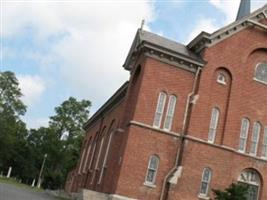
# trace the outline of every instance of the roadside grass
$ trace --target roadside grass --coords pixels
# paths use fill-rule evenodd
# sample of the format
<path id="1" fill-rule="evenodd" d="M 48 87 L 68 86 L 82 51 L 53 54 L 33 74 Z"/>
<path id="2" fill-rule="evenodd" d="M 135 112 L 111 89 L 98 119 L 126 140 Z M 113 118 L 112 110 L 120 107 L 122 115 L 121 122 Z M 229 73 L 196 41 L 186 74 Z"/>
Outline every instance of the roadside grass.
<path id="1" fill-rule="evenodd" d="M 17 187 L 31 190 L 38 192 L 44 191 L 43 189 L 35 188 L 37 187 L 32 187 L 26 184 L 20 183 L 15 179 L 13 178 L 0 177 L 0 183 L 3 183 L 13 185 Z"/>
<path id="2" fill-rule="evenodd" d="M 45 190 L 40 188 L 34 187 L 30 187 L 32 186 L 22 183 L 18 182 L 17 180 L 13 178 L 9 178 L 3 177 L 0 176 L 0 183 L 2 183 L 16 186 L 16 187 L 25 189 L 30 190 L 36 192 L 44 192 Z M 53 196 L 55 200 L 69 200 L 69 198 L 60 197 L 56 196 Z"/>

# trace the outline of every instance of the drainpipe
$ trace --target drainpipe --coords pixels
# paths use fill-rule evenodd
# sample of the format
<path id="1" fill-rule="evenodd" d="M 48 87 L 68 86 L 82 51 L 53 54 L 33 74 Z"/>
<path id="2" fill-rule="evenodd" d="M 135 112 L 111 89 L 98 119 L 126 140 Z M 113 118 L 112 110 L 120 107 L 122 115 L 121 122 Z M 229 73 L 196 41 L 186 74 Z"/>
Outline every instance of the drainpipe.
<path id="1" fill-rule="evenodd" d="M 164 179 L 164 180 L 160 197 L 160 200 L 166 200 L 168 196 L 168 191 L 166 191 L 166 188 L 168 180 L 173 176 L 174 176 L 175 172 L 178 172 L 179 168 L 180 167 L 182 162 L 182 158 L 184 147 L 185 136 L 187 133 L 188 126 L 190 117 L 190 111 L 189 113 L 192 104 L 195 104 L 195 100 L 197 99 L 193 99 L 197 93 L 198 88 L 198 84 L 201 72 L 201 67 L 198 67 L 197 71 L 195 75 L 194 80 L 192 91 L 188 94 L 187 99 L 185 111 L 184 116 L 182 131 L 180 142 L 178 146 L 177 147 L 177 151 L 176 155 L 175 164 L 173 168 L 168 172 Z"/>

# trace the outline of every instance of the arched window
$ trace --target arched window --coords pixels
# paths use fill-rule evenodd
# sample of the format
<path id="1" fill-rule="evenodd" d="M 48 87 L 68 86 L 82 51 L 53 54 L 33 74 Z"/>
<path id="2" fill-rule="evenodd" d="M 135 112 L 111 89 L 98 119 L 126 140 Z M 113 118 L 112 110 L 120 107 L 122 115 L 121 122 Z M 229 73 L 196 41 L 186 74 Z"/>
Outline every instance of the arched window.
<path id="1" fill-rule="evenodd" d="M 251 141 L 250 153 L 251 155 L 255 155 L 257 154 L 257 150 L 259 138 L 260 136 L 261 126 L 259 122 L 255 122 L 253 126 Z"/>
<path id="2" fill-rule="evenodd" d="M 219 73 L 217 77 L 217 81 L 218 83 L 223 84 L 225 85 L 226 83 L 226 78 L 224 74 L 223 73 Z"/>
<path id="3" fill-rule="evenodd" d="M 158 170 L 159 160 L 158 156 L 154 155 L 151 155 L 149 161 L 148 166 L 147 173 L 145 181 L 146 184 L 154 185 L 156 180 L 157 170 Z"/>
<path id="4" fill-rule="evenodd" d="M 83 167 L 83 173 L 86 173 L 88 163 L 88 159 L 91 151 L 92 143 L 92 136 L 91 136 L 88 141 L 87 147 L 88 145 L 85 157 L 85 163 Z"/>
<path id="5" fill-rule="evenodd" d="M 255 75 L 254 79 L 263 83 L 267 84 L 267 63 L 261 63 L 257 64 L 255 71 Z"/>
<path id="6" fill-rule="evenodd" d="M 170 130 L 172 125 L 172 122 L 175 110 L 176 100 L 176 96 L 172 95 L 169 98 L 168 107 L 165 120 L 164 125 L 164 129 L 166 130 Z"/>
<path id="7" fill-rule="evenodd" d="M 217 128 L 218 124 L 219 116 L 219 109 L 217 108 L 213 108 L 212 110 L 210 124 L 208 136 L 208 142 L 213 143 L 214 143 L 216 135 Z"/>
<path id="8" fill-rule="evenodd" d="M 263 141 L 262 152 L 262 157 L 265 159 L 267 159 L 267 126 L 265 126 L 264 131 Z"/>
<path id="9" fill-rule="evenodd" d="M 208 196 L 210 184 L 212 173 L 211 169 L 207 168 L 204 168 L 202 175 L 200 190 L 200 196 Z"/>
<path id="10" fill-rule="evenodd" d="M 158 99 L 157 107 L 156 110 L 154 120 L 153 126 L 159 128 L 161 124 L 162 117 L 164 110 L 165 103 L 166 99 L 166 95 L 167 97 L 166 93 L 162 92 L 160 92 Z"/>
<path id="11" fill-rule="evenodd" d="M 247 118 L 243 118 L 241 124 L 240 135 L 239 150 L 239 151 L 244 152 L 245 152 L 246 148 L 247 138 L 249 129 L 249 125 L 250 123 L 248 119 Z"/>
<path id="12" fill-rule="evenodd" d="M 248 186 L 247 200 L 258 200 L 259 198 L 259 193 L 261 185 L 261 180 L 259 175 L 255 170 L 251 169 L 247 169 L 243 171 L 242 172 L 238 178 L 238 182 L 245 184 Z"/>

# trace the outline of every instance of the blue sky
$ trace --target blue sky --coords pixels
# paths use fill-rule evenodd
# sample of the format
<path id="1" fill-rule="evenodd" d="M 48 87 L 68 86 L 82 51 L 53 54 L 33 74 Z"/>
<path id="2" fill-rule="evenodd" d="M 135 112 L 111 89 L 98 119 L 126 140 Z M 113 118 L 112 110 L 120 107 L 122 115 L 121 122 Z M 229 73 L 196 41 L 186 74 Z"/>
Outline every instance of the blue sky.
<path id="1" fill-rule="evenodd" d="M 123 63 L 135 34 L 140 25 L 143 18 L 146 22 L 145 29 L 182 43 L 186 44 L 202 30 L 212 32 L 235 20 L 240 0 L 199 0 L 139 1 L 135 0 L 127 1 L 118 0 L 114 1 L 101 0 L 53 1 L 47 0 L 23 1 L 1 0 L 1 49 L 2 53 L 0 71 L 10 70 L 16 73 L 24 96 L 23 100 L 28 107 L 27 113 L 23 118 L 29 128 L 35 128 L 47 125 L 49 116 L 54 115 L 54 108 L 71 95 L 79 99 L 88 99 L 92 101 L 91 115 L 95 112 L 129 77 L 129 73 L 122 68 Z M 252 11 L 267 4 L 267 0 L 252 0 Z"/>

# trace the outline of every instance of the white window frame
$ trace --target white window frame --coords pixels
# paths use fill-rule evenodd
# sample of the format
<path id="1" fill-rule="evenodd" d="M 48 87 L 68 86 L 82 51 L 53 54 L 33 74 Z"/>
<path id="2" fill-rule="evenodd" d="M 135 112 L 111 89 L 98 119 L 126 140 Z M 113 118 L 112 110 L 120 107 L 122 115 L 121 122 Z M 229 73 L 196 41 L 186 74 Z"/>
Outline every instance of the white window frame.
<path id="1" fill-rule="evenodd" d="M 267 159 L 267 126 L 265 126 L 264 129 L 263 141 L 262 150 L 262 157 L 263 159 Z"/>
<path id="2" fill-rule="evenodd" d="M 100 184 L 103 176 L 104 170 L 106 166 L 108 156 L 110 148 L 111 143 L 113 136 L 113 135 L 115 131 L 113 130 L 112 130 L 109 137 L 108 143 L 105 154 L 103 164 L 102 162 L 102 166 L 98 182 L 98 184 Z"/>
<path id="3" fill-rule="evenodd" d="M 152 155 L 149 157 L 148 168 L 147 166 L 147 171 L 145 179 L 145 184 L 148 185 L 155 185 L 157 173 L 158 172 L 159 162 L 160 161 L 158 156 L 156 155 Z M 151 181 L 146 180 L 148 179 L 149 170 L 150 171 L 152 171 L 150 170 L 154 171 L 154 173 L 153 180 Z M 153 158 L 155 158 L 157 162 L 156 168 L 151 168 L 151 162 Z"/>
<path id="4" fill-rule="evenodd" d="M 103 132 L 101 140 L 99 149 L 96 162 L 95 167 L 93 173 L 92 180 L 91 178 L 91 183 L 89 184 L 93 184 L 95 176 L 95 171 L 99 169 L 98 167 L 100 159 L 101 153 L 102 153 L 102 149 L 105 137 L 105 133 L 104 135 L 105 132 Z"/>
<path id="5" fill-rule="evenodd" d="M 217 82 L 221 84 L 226 85 L 226 78 L 224 74 L 223 73 L 219 73 L 217 76 Z"/>
<path id="6" fill-rule="evenodd" d="M 202 196 L 207 197 L 209 193 L 211 179 L 212 177 L 212 171 L 211 169 L 206 167 L 206 168 L 203 169 L 201 181 L 200 188 L 199 196 Z M 204 183 L 208 185 L 207 186 L 205 193 L 202 193 L 202 188 Z M 209 174 L 208 179 L 209 180 L 205 180 L 204 177 L 206 170 L 207 170 Z"/>
<path id="7" fill-rule="evenodd" d="M 258 63 L 255 68 L 254 79 L 253 77 L 254 80 L 263 84 L 267 85 L 267 81 L 262 80 L 257 78 L 256 75 L 258 68 L 260 65 L 267 65 L 267 63 L 263 62 L 259 63 Z"/>
<path id="8" fill-rule="evenodd" d="M 219 119 L 220 112 L 219 108 L 215 107 L 213 108 L 212 109 L 210 123 L 208 135 L 208 142 L 210 143 L 214 143 L 215 141 L 216 135 Z"/>
<path id="9" fill-rule="evenodd" d="M 96 140 L 94 141 L 93 141 L 92 145 L 94 145 L 93 150 L 90 161 L 88 169 L 91 171 L 92 169 L 92 165 L 95 152 L 96 148 L 97 140 Z"/>
<path id="10" fill-rule="evenodd" d="M 255 122 L 253 126 L 251 138 L 250 154 L 254 156 L 258 155 L 257 154 L 258 148 L 258 144 L 260 136 L 261 128 L 261 124 L 259 122 Z M 252 148 L 255 143 L 255 151 L 254 153 L 254 149 L 252 149 Z M 254 139 L 255 135 L 253 134 L 258 134 L 256 135 L 257 137 L 255 141 Z M 256 126 L 259 126 L 257 130 L 258 130 L 256 133 Z"/>
<path id="11" fill-rule="evenodd" d="M 160 128 L 163 114 L 164 112 L 165 105 L 167 94 L 164 92 L 160 92 L 158 98 L 157 105 L 156 109 L 153 123 L 153 127 Z M 159 118 L 158 124 L 157 122 L 158 116 Z M 161 106 L 163 107 L 160 107 Z"/>
<path id="12" fill-rule="evenodd" d="M 242 118 L 241 122 L 240 135 L 239 144 L 238 151 L 244 153 L 246 150 L 247 140 L 250 124 L 250 122 L 248 118 Z M 241 142 L 244 141 L 244 146 L 242 150 L 241 148 Z M 245 126 L 245 120 L 247 123 L 247 127 L 243 127 Z"/>
<path id="13" fill-rule="evenodd" d="M 88 146 L 86 154 L 85 163 L 83 169 L 83 173 L 86 173 L 86 167 L 88 163 L 88 159 L 91 151 L 92 143 L 92 138 L 90 138 L 88 142 Z"/>
<path id="14" fill-rule="evenodd" d="M 82 155 L 80 161 L 79 167 L 78 174 L 81 174 L 82 171 L 82 167 L 85 153 L 86 149 L 85 147 L 87 146 L 85 145 L 84 149 L 83 147 Z"/>
<path id="15" fill-rule="evenodd" d="M 171 95 L 169 98 L 168 106 L 165 118 L 164 125 L 163 129 L 168 131 L 171 130 L 173 118 L 174 116 L 176 104 L 177 98 L 175 95 Z"/>

